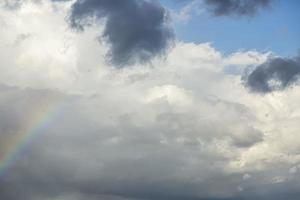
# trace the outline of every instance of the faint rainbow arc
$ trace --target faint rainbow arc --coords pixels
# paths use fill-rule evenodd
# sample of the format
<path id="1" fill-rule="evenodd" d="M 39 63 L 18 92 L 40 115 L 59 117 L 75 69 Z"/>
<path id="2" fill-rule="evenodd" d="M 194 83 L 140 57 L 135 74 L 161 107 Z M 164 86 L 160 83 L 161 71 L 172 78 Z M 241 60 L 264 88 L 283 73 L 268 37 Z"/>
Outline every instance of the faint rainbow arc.
<path id="1" fill-rule="evenodd" d="M 41 134 L 44 133 L 47 128 L 54 120 L 58 115 L 62 113 L 65 109 L 69 101 L 69 96 L 44 105 L 46 107 L 41 107 L 35 111 L 26 124 L 26 125 L 20 132 L 16 138 L 11 144 L 8 144 L 9 148 L 5 152 L 4 156 L 0 157 L 0 178 L 4 176 L 6 172 L 10 169 L 17 160 L 21 159 L 23 153 L 30 145 L 34 140 L 37 137 Z"/>

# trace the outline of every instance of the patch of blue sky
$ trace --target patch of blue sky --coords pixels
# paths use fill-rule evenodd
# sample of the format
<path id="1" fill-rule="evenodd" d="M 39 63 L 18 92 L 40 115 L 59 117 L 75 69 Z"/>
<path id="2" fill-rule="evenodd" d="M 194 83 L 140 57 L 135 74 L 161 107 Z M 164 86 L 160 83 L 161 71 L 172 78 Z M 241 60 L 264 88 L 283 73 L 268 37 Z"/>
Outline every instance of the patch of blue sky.
<path id="1" fill-rule="evenodd" d="M 195 14 L 195 12 L 191 12 L 191 19 L 187 22 L 178 22 L 174 21 L 174 25 L 177 36 L 178 39 L 187 42 L 201 43 L 208 42 L 224 54 L 229 54 L 237 51 L 256 50 L 262 52 L 266 52 L 270 51 L 282 56 L 294 56 L 299 52 L 300 46 L 300 0 L 278 0 L 273 3 L 272 8 L 268 9 L 262 10 L 255 17 L 225 17 L 214 17 L 206 10 L 200 6 L 201 14 Z M 190 1 L 186 0 L 160 0 L 167 7 L 177 12 L 179 12 Z"/>

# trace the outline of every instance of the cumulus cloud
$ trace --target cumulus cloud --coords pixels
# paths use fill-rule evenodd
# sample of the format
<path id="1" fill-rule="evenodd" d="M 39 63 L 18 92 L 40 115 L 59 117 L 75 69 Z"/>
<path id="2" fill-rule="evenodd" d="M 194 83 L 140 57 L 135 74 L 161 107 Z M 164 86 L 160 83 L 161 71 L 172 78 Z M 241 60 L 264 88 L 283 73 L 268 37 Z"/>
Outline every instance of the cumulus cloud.
<path id="1" fill-rule="evenodd" d="M 105 19 L 105 27 L 102 37 L 106 39 L 110 45 L 110 51 L 109 56 L 111 62 L 119 67 L 137 62 L 146 62 L 156 56 L 163 54 L 168 47 L 173 38 L 173 32 L 168 23 L 168 11 L 160 5 L 158 1 L 132 0 L 125 1 L 121 0 L 114 1 L 104 0 L 82 0 L 80 1 L 76 1 L 72 8 L 70 19 L 71 26 L 78 29 L 84 29 L 85 26 L 89 24 L 89 18 L 96 18 L 97 20 L 101 20 Z"/>
<path id="2" fill-rule="evenodd" d="M 295 199 L 293 195 L 299 196 L 300 157 L 299 122 L 300 111 L 299 104 L 300 95 L 296 86 L 282 94 L 277 92 L 272 95 L 255 95 L 247 91 L 241 83 L 241 74 L 224 71 L 225 66 L 235 66 L 238 72 L 242 71 L 250 65 L 258 66 L 265 62 L 269 54 L 254 51 L 238 52 L 228 55 L 224 55 L 208 43 L 200 44 L 177 42 L 172 50 L 166 54 L 166 59 L 153 59 L 153 65 L 141 64 L 119 70 L 111 67 L 105 60 L 106 50 L 110 48 L 106 43 L 98 44 L 96 38 L 99 34 L 99 29 L 105 28 L 105 24 L 87 27 L 83 33 L 78 34 L 71 30 L 65 19 L 70 10 L 71 3 L 55 3 L 44 0 L 40 5 L 27 0 L 19 10 L 0 10 L 0 23 L 6 28 L 0 29 L 0 63 L 0 158 L 6 155 L 27 126 L 34 116 L 48 116 L 44 111 L 60 102 L 64 105 L 49 122 L 30 142 L 19 157 L 5 170 L 0 179 L 0 199 L 11 200 L 89 200 L 108 199 L 112 200 L 153 199 L 238 199 L 281 200 L 283 195 L 291 199 Z"/>
<path id="3" fill-rule="evenodd" d="M 130 89 L 126 89 L 127 93 L 117 95 L 128 102 L 120 105 L 116 94 L 110 93 L 97 97 L 72 96 L 49 90 L 36 90 L 5 86 L 1 86 L 1 144 L 9 143 L 10 139 L 20 132 L 34 113 L 59 101 L 67 99 L 66 106 L 56 117 L 51 119 L 47 129 L 43 129 L 39 136 L 35 138 L 22 155 L 5 173 L 0 180 L 0 197 L 8 200 L 13 199 L 57 199 L 64 196 L 72 196 L 79 199 L 93 199 L 99 196 L 116 196 L 112 199 L 136 198 L 140 199 L 197 198 L 234 196 L 236 192 L 236 183 L 238 177 L 227 175 L 225 171 L 229 169 L 228 162 L 238 154 L 228 144 L 237 137 L 232 135 L 229 129 L 234 128 L 236 123 L 243 124 L 253 120 L 243 106 L 228 102 L 200 99 L 193 97 L 184 89 L 174 85 L 152 87 L 146 91 L 141 99 L 140 92 L 129 97 Z M 222 113 L 226 107 L 231 110 L 223 120 L 218 113 L 206 120 L 202 117 L 210 112 Z M 2 145 L 0 151 L 2 156 L 9 147 Z M 251 137 L 251 133 L 245 132 L 242 137 Z M 245 115 L 246 122 L 241 121 L 240 115 Z M 197 108 L 200 103 L 206 110 Z M 218 125 L 222 124 L 223 132 Z M 226 180 L 227 188 L 223 185 Z M 210 181 L 209 185 L 204 183 Z"/>
<path id="4" fill-rule="evenodd" d="M 244 76 L 243 78 L 247 87 L 254 92 L 263 93 L 267 93 L 278 90 L 283 90 L 298 83 L 299 78 L 300 74 L 300 57 L 291 58 L 287 58 L 275 57 L 276 58 L 271 58 L 264 63 L 258 66 L 252 71 Z"/>
<path id="5" fill-rule="evenodd" d="M 260 9 L 263 9 L 269 7 L 272 1 L 273 0 L 205 0 L 204 2 L 213 13 L 216 16 L 252 16 L 256 14 Z"/>
<path id="6" fill-rule="evenodd" d="M 297 179 L 297 154 L 291 155 L 295 163 L 288 163 L 283 152 L 275 148 L 273 138 L 262 139 L 260 131 L 252 127 L 257 126 L 255 118 L 246 106 L 219 99 L 195 96 L 194 92 L 175 85 L 169 85 L 150 87 L 143 92 L 127 86 L 123 86 L 126 93 L 116 93 L 108 90 L 96 96 L 73 95 L 50 90 L 24 89 L 2 85 L 0 89 L 1 131 L 0 144 L 6 144 L 26 126 L 28 119 L 42 108 L 52 105 L 58 101 L 65 100 L 66 105 L 39 135 L 32 142 L 0 179 L 0 197 L 8 200 L 31 199 L 60 200 L 68 199 L 85 200 L 104 199 L 119 200 L 142 199 L 259 199 L 279 199 L 284 192 L 293 199 L 292 193 L 296 194 L 299 183 Z M 0 156 L 7 150 L 7 145 L 0 145 Z M 120 98 L 127 103 L 120 104 Z M 289 186 L 295 184 L 295 188 Z"/>

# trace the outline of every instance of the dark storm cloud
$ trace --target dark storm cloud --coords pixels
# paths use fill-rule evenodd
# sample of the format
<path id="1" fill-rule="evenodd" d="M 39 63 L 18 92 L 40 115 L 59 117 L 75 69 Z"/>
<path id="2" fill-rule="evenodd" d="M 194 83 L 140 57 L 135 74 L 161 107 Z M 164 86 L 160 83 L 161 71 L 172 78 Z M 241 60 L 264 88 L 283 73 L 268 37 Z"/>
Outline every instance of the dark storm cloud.
<path id="1" fill-rule="evenodd" d="M 99 20 L 105 18 L 106 20 L 105 29 L 102 36 L 107 40 L 110 45 L 110 49 L 109 58 L 112 63 L 120 67 L 128 64 L 132 64 L 136 62 L 146 62 L 156 56 L 163 54 L 169 45 L 173 38 L 173 31 L 168 25 L 168 12 L 157 1 L 137 0 L 79 0 L 73 5 L 70 17 L 71 26 L 78 29 L 83 30 L 85 26 L 89 24 L 89 19 L 94 17 Z"/>
<path id="2" fill-rule="evenodd" d="M 258 66 L 251 72 L 244 75 L 243 79 L 245 83 L 246 87 L 248 87 L 251 91 L 259 93 L 267 93 L 278 90 L 282 90 L 290 86 L 297 84 L 300 76 L 300 57 L 292 58 L 282 58 L 278 57 L 276 58 L 271 58 L 264 63 Z"/>
<path id="3" fill-rule="evenodd" d="M 261 9 L 269 7 L 272 1 L 273 0 L 204 0 L 205 4 L 209 7 L 215 16 L 252 16 L 254 15 Z"/>

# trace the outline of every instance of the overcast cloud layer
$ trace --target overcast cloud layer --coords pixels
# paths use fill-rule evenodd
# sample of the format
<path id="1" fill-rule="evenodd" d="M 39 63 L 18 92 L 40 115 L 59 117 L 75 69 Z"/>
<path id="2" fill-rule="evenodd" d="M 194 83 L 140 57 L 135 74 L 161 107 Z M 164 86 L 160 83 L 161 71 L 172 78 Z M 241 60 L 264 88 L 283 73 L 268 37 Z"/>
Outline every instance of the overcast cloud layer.
<path id="1" fill-rule="evenodd" d="M 300 148 L 299 131 L 300 127 L 299 88 L 295 81 L 298 73 L 299 63 L 297 59 L 276 57 L 271 53 L 262 53 L 254 51 L 239 51 L 225 56 L 208 43 L 198 44 L 175 41 L 174 48 L 164 52 L 165 58 L 156 57 L 149 62 L 137 62 L 125 68 L 117 68 L 107 62 L 107 57 L 125 38 L 110 39 L 111 29 L 116 16 L 124 17 L 126 28 L 134 15 L 125 15 L 126 10 L 115 8 L 107 1 L 91 1 L 97 5 L 90 8 L 88 1 L 66 2 L 34 1 L 27 0 L 19 9 L 1 8 L 0 13 L 0 63 L 0 157 L 7 151 L 7 145 L 26 125 L 29 118 L 43 107 L 63 100 L 65 107 L 30 145 L 22 156 L 0 178 L 0 199 L 7 200 L 153 200 L 185 199 L 214 200 L 295 200 L 299 197 L 300 177 Z M 149 9 L 162 15 L 153 23 L 160 28 L 155 30 L 161 35 L 149 50 L 151 55 L 153 48 L 164 47 L 164 31 L 169 30 L 163 27 L 165 10 L 156 2 L 140 1 L 143 3 L 131 2 L 136 9 L 142 9 L 141 20 L 155 17 L 143 14 Z M 68 19 L 71 12 L 76 25 L 84 25 L 84 32 L 78 32 L 71 28 Z M 279 90 L 262 90 L 273 78 L 281 84 Z M 86 26 L 85 19 L 94 15 L 100 21 Z M 138 31 L 130 34 L 141 34 L 149 26 L 143 25 Z M 98 35 L 105 35 L 109 42 L 99 42 Z M 140 47 L 128 45 L 135 52 Z M 245 77 L 249 69 L 253 70 Z M 107 19 L 102 23 L 102 16 Z M 153 36 L 146 35 L 147 40 Z"/>

